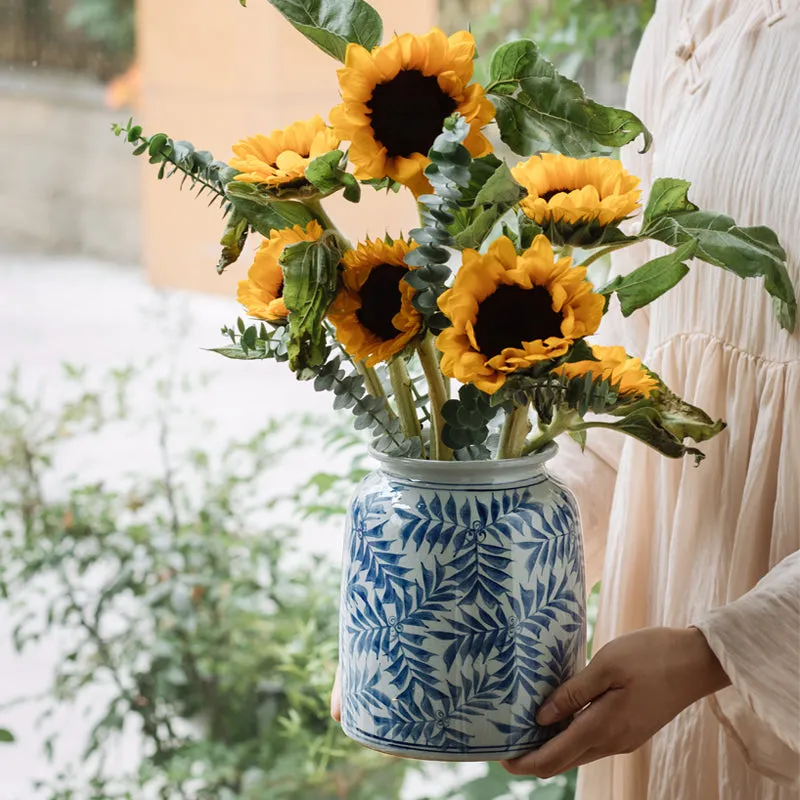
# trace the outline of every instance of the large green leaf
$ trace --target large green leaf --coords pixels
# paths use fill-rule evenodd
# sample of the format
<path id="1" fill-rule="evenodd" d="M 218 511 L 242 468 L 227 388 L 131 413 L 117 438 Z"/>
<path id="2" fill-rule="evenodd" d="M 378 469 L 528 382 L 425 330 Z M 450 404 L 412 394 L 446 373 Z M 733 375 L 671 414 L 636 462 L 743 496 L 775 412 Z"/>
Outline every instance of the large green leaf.
<path id="1" fill-rule="evenodd" d="M 618 431 L 631 436 L 643 442 L 667 457 L 680 458 L 686 455 L 693 455 L 697 464 L 704 459 L 705 455 L 698 449 L 684 444 L 682 440 L 678 438 L 665 428 L 658 412 L 655 408 L 647 406 L 641 406 L 630 412 L 616 422 L 610 423 L 591 422 L 586 427 L 599 427 Z"/>
<path id="2" fill-rule="evenodd" d="M 698 210 L 697 206 L 688 199 L 688 191 L 691 185 L 688 181 L 671 178 L 660 178 L 655 180 L 651 188 L 647 205 L 643 217 L 643 227 L 645 228 L 658 217 L 673 213 Z"/>
<path id="3" fill-rule="evenodd" d="M 622 418 L 615 423 L 589 423 L 590 427 L 605 427 L 618 430 L 642 441 L 667 456 L 676 458 L 692 454 L 698 464 L 705 456 L 701 451 L 683 444 L 687 438 L 699 443 L 709 440 L 720 433 L 726 426 L 722 420 L 715 421 L 701 409 L 686 403 L 662 384 L 660 389 L 650 397 L 609 412 Z"/>
<path id="4" fill-rule="evenodd" d="M 527 192 L 514 178 L 507 164 L 503 162 L 498 167 L 487 179 L 475 198 L 474 203 L 479 206 L 494 205 L 503 205 L 508 207 L 516 204 L 526 196 Z"/>
<path id="5" fill-rule="evenodd" d="M 690 271 L 684 262 L 692 258 L 698 246 L 696 240 L 689 240 L 668 255 L 650 261 L 626 275 L 617 277 L 598 292 L 604 295 L 617 294 L 623 316 L 627 317 L 635 311 L 647 305 L 674 287 Z"/>
<path id="6" fill-rule="evenodd" d="M 0 743 L 14 743 L 15 739 L 14 735 L 8 730 L 0 727 Z"/>
<path id="7" fill-rule="evenodd" d="M 383 31 L 380 15 L 373 7 L 363 0 L 268 0 L 272 5 L 301 33 L 323 51 L 340 61 L 344 61 L 348 43 L 356 43 L 370 50 L 380 44 Z"/>
<path id="8" fill-rule="evenodd" d="M 473 161 L 470 167 L 470 183 L 462 194 L 459 205 L 471 204 L 472 208 L 463 208 L 455 212 L 455 221 L 447 228 L 453 236 L 457 247 L 461 249 L 471 248 L 477 249 L 502 217 L 525 196 L 526 192 L 514 179 L 507 164 L 493 158 Z"/>
<path id="9" fill-rule="evenodd" d="M 226 193 L 235 210 L 250 223 L 254 230 L 267 238 L 273 230 L 281 230 L 299 225 L 304 227 L 315 218 L 313 212 L 302 203 L 288 200 L 273 200 L 262 193 L 254 185 L 242 182 L 234 181 L 227 185 Z"/>
<path id="10" fill-rule="evenodd" d="M 797 301 L 794 289 L 786 267 L 786 255 L 775 233 L 766 226 L 739 227 L 732 218 L 721 213 L 698 210 L 653 215 L 642 231 L 643 236 L 655 239 L 676 247 L 693 240 L 697 242 L 695 257 L 725 269 L 743 278 L 764 277 L 766 291 L 773 297 L 778 324 L 790 332 L 795 328 L 797 313 Z"/>
<path id="11" fill-rule="evenodd" d="M 701 409 L 691 405 L 670 391 L 667 387 L 662 384 L 662 388 L 645 402 L 650 404 L 657 410 L 663 427 L 680 440 L 689 438 L 698 443 L 711 439 L 723 430 L 726 426 L 722 420 L 715 421 Z"/>
<path id="12" fill-rule="evenodd" d="M 642 122 L 631 112 L 601 105 L 587 98 L 580 85 L 562 76 L 541 54 L 536 44 L 528 40 L 520 40 L 501 46 L 492 57 L 490 83 L 486 88 L 497 110 L 497 121 L 503 141 L 519 154 L 525 156 L 541 151 L 553 150 L 575 157 L 583 157 L 627 144 L 641 134 L 644 139 L 644 150 L 649 148 L 652 138 Z"/>
<path id="13" fill-rule="evenodd" d="M 338 266 L 341 259 L 341 251 L 335 235 L 326 234 L 317 242 L 302 242 L 285 248 L 281 257 L 284 276 L 283 297 L 289 313 L 289 338 L 288 347 L 290 368 L 302 379 L 312 379 L 317 374 L 313 370 L 324 364 L 327 356 L 327 334 L 323 322 L 327 311 L 336 293 L 338 285 Z"/>

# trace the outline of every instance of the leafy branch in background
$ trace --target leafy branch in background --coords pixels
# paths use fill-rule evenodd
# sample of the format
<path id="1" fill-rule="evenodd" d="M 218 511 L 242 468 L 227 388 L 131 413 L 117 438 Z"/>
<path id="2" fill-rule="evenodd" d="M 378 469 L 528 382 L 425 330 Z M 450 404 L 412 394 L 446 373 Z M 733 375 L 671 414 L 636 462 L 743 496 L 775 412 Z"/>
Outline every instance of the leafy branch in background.
<path id="1" fill-rule="evenodd" d="M 135 33 L 135 0 L 73 0 L 64 20 L 68 26 L 81 31 L 86 38 L 100 45 L 110 53 L 126 55 L 132 58 L 134 53 Z"/>
<path id="2" fill-rule="evenodd" d="M 66 774 L 42 787 L 48 800 L 91 796 L 111 800 L 154 795 L 169 800 L 396 800 L 409 763 L 377 755 L 348 741 L 328 716 L 328 696 L 336 662 L 338 577 L 336 567 L 320 557 L 295 558 L 300 531 L 291 520 L 304 513 L 303 501 L 284 510 L 276 479 L 288 435 L 296 447 L 316 429 L 315 421 L 293 419 L 292 430 L 274 421 L 243 442 L 232 442 L 215 453 L 201 448 L 178 451 L 172 446 L 170 409 L 184 405 L 171 384 L 163 386 L 154 420 L 131 420 L 128 408 L 117 403 L 139 390 L 130 371 L 117 373 L 104 396 L 83 388 L 83 374 L 75 371 L 75 399 L 50 412 L 12 381 L 0 401 L 0 595 L 13 605 L 15 645 L 20 649 L 60 630 L 68 630 L 67 649 L 58 663 L 45 718 L 60 702 L 81 700 L 84 691 L 103 686 L 82 758 L 88 778 Z M 139 435 L 152 435 L 162 461 L 155 471 L 120 479 L 119 484 L 52 481 L 51 466 L 66 436 L 107 435 L 106 422 L 135 425 Z M 111 779 L 103 766 L 131 725 L 142 732 L 145 756 L 137 771 Z M 322 481 L 311 512 L 322 518 L 327 507 L 340 514 L 341 482 L 333 497 Z M 63 491 L 57 496 L 48 495 L 45 485 L 58 485 Z"/>

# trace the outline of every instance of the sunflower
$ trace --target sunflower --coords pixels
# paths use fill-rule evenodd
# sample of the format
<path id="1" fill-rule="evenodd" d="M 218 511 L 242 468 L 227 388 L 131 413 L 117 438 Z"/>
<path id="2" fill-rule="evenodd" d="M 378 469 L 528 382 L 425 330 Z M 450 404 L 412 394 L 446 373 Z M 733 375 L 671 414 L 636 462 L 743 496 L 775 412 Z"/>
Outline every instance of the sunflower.
<path id="1" fill-rule="evenodd" d="M 599 361 L 584 361 L 565 364 L 555 370 L 556 374 L 563 375 L 569 378 L 582 377 L 588 373 L 592 374 L 594 378 L 608 380 L 621 394 L 647 397 L 659 386 L 659 382 L 642 364 L 640 359 L 629 357 L 623 347 L 615 346 L 610 347 L 594 345 L 591 352 Z"/>
<path id="2" fill-rule="evenodd" d="M 311 221 L 305 229 L 298 225 L 291 229 L 273 230 L 268 238 L 262 243 L 248 272 L 248 278 L 239 282 L 237 299 L 247 310 L 249 316 L 275 323 L 283 322 L 289 313 L 283 299 L 284 278 L 279 259 L 285 247 L 301 242 L 317 241 L 322 235 L 324 231 L 317 221 Z"/>
<path id="3" fill-rule="evenodd" d="M 312 160 L 338 148 L 340 141 L 331 128 L 327 127 L 322 118 L 318 115 L 309 120 L 297 122 L 282 130 L 274 130 L 269 136 L 259 135 L 242 140 L 232 147 L 236 157 L 228 164 L 241 172 L 235 179 L 241 182 L 267 185 L 272 190 L 298 186 L 303 183 L 306 169 Z"/>
<path id="4" fill-rule="evenodd" d="M 548 237 L 556 244 L 584 245 L 596 244 L 608 227 L 615 227 L 639 208 L 639 179 L 626 172 L 619 161 L 608 158 L 573 159 L 559 154 L 542 153 L 511 169 L 513 176 L 529 193 L 520 205 L 525 214 L 543 228 Z"/>
<path id="5" fill-rule="evenodd" d="M 502 386 L 508 373 L 564 355 L 575 340 L 595 332 L 602 318 L 605 299 L 592 291 L 592 284 L 585 279 L 586 269 L 573 267 L 568 257 L 555 260 L 551 244 L 545 236 L 539 234 L 528 251 L 518 256 L 514 244 L 506 237 L 497 238 L 484 256 L 473 250 L 464 250 L 463 262 L 452 287 L 439 298 L 439 307 L 453 324 L 438 336 L 437 345 L 442 354 L 441 369 L 444 374 L 492 394 Z"/>
<path id="6" fill-rule="evenodd" d="M 464 143 L 474 157 L 491 153 L 491 145 L 480 130 L 494 118 L 494 108 L 479 84 L 468 84 L 472 77 L 475 42 L 471 34 L 459 31 L 448 38 L 438 27 L 423 36 L 405 34 L 393 37 L 389 43 L 370 52 L 358 44 L 348 45 L 344 67 L 338 74 L 343 103 L 332 110 L 330 117 L 337 135 L 351 142 L 349 156 L 358 179 L 379 179 L 387 176 L 407 186 L 418 196 L 431 188 L 423 172 L 429 162 L 427 154 L 442 129 L 446 118 L 458 111 L 470 125 L 470 133 Z"/>
<path id="7" fill-rule="evenodd" d="M 411 303 L 415 291 L 402 278 L 410 268 L 404 262 L 406 254 L 416 246 L 403 240 L 367 240 L 345 254 L 341 263 L 343 286 L 332 305 L 328 317 L 336 329 L 336 338 L 354 359 L 365 360 L 368 366 L 374 366 L 401 351 L 421 330 L 421 316 Z"/>

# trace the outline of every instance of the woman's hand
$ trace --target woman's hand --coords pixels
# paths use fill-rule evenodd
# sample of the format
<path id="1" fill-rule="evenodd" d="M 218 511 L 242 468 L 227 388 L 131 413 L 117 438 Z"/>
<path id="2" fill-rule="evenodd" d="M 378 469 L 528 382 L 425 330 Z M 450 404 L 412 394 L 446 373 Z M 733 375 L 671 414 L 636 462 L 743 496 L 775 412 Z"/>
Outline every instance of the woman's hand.
<path id="1" fill-rule="evenodd" d="M 577 714 L 569 728 L 536 751 L 514 760 L 503 762 L 503 766 L 513 774 L 549 777 L 601 758 L 637 749 L 690 704 L 729 685 L 730 681 L 700 631 L 696 629 L 651 628 L 638 631 L 614 640 L 600 650 L 583 671 L 554 691 L 536 715 L 539 724 L 550 725 Z"/>

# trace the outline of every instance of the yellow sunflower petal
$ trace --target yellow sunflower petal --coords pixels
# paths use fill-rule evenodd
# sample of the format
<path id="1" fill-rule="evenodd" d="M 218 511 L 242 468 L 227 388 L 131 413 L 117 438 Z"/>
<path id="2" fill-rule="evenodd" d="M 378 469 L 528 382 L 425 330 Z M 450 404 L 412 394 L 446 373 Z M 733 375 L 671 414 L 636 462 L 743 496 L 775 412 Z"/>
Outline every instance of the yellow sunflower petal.
<path id="1" fill-rule="evenodd" d="M 397 286 L 399 309 L 389 320 L 383 319 L 394 327 L 397 335 L 386 337 L 380 333 L 381 327 L 371 328 L 364 324 L 359 312 L 363 314 L 365 299 L 375 303 L 374 294 L 361 294 L 375 269 L 386 265 L 397 267 L 399 276 L 409 268 L 405 264 L 405 255 L 417 245 L 399 239 L 389 243 L 383 240 L 370 240 L 347 252 L 342 261 L 343 286 L 328 313 L 328 318 L 335 328 L 337 340 L 355 360 L 363 360 L 369 367 L 387 360 L 403 349 L 422 329 L 422 317 L 412 304 L 414 291 L 411 286 L 399 279 Z M 381 302 L 386 301 L 386 287 L 382 283 Z"/>
<path id="2" fill-rule="evenodd" d="M 617 225 L 638 210 L 640 194 L 638 189 L 639 179 L 627 173 L 618 161 L 608 158 L 573 159 L 559 154 L 540 154 L 512 168 L 512 174 L 529 194 L 520 204 L 525 214 L 547 230 L 562 243 L 591 244 L 593 239 L 598 239 L 606 226 Z"/>
<path id="3" fill-rule="evenodd" d="M 596 379 L 609 380 L 611 384 L 617 387 L 621 394 L 630 394 L 647 397 L 658 388 L 659 383 L 642 365 L 640 359 L 629 357 L 622 346 L 608 347 L 594 345 L 591 350 L 598 361 L 585 361 L 565 364 L 558 368 L 554 373 L 571 378 L 580 377 L 590 374 Z"/>
<path id="4" fill-rule="evenodd" d="M 473 37 L 465 32 L 446 38 L 441 30 L 435 28 L 423 36 L 402 34 L 370 52 L 353 44 L 348 47 L 345 68 L 337 72 L 343 103 L 330 113 L 336 136 L 350 142 L 350 157 L 360 179 L 391 177 L 409 187 L 417 196 L 431 190 L 423 172 L 428 163 L 427 154 L 438 131 L 451 112 L 459 112 L 469 121 L 471 129 L 466 145 L 474 157 L 491 152 L 491 144 L 479 130 L 493 118 L 494 109 L 479 85 L 467 86 L 472 74 L 475 46 Z M 415 141 L 413 126 L 417 117 L 404 113 L 404 105 L 409 104 L 410 80 L 414 90 L 414 98 L 420 98 L 419 92 L 440 92 L 431 103 L 420 103 L 422 108 L 441 109 L 441 119 L 420 118 L 418 125 L 419 135 Z M 379 84 L 381 102 L 372 104 Z M 393 136 L 392 131 L 404 125 L 403 135 Z M 436 77 L 433 87 L 426 79 Z"/>
<path id="5" fill-rule="evenodd" d="M 438 337 L 438 346 L 443 354 L 441 369 L 447 376 L 482 387 L 490 386 L 495 392 L 507 375 L 541 361 L 553 360 L 567 353 L 575 339 L 596 331 L 601 320 L 605 302 L 603 297 L 594 293 L 591 285 L 585 278 L 585 269 L 572 267 L 569 258 L 555 260 L 551 243 L 543 236 L 538 236 L 524 254 L 518 255 L 512 241 L 505 237 L 495 240 L 484 255 L 467 249 L 452 287 L 439 298 L 439 307 L 453 325 Z M 550 331 L 541 338 L 524 339 L 519 331 L 528 330 L 523 313 L 535 313 L 535 326 L 550 326 Z M 481 342 L 494 350 L 482 351 Z"/>
<path id="6" fill-rule="evenodd" d="M 273 188 L 304 178 L 306 168 L 310 162 L 312 153 L 320 155 L 315 149 L 328 145 L 327 152 L 338 148 L 340 140 L 326 125 L 321 116 L 317 115 L 309 120 L 294 123 L 285 129 L 272 131 L 269 136 L 259 135 L 242 140 L 233 146 L 234 157 L 228 164 L 241 172 L 235 179 L 241 182 L 263 184 Z"/>

